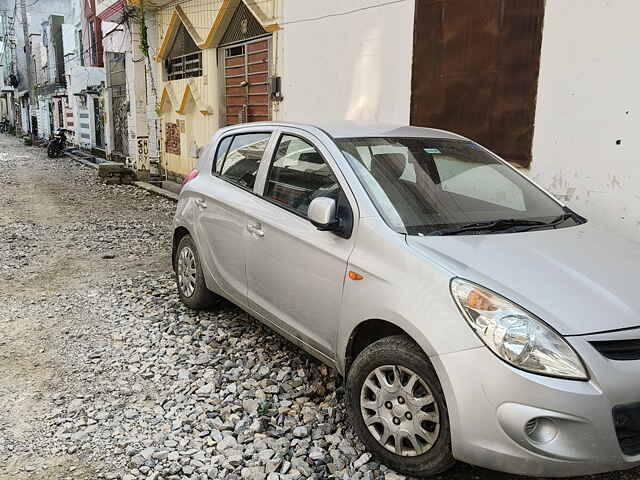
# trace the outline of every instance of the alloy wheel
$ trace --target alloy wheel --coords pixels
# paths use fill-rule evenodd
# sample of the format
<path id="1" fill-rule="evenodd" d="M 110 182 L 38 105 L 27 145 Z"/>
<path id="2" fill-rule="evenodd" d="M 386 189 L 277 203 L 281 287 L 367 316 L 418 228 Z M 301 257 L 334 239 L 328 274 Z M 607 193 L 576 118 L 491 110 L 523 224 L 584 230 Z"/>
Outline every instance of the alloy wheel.
<path id="1" fill-rule="evenodd" d="M 196 263 L 195 256 L 191 248 L 185 246 L 180 252 L 178 260 L 178 284 L 182 294 L 186 297 L 191 297 L 195 291 L 196 283 Z"/>
<path id="2" fill-rule="evenodd" d="M 360 398 L 361 412 L 366 426 L 374 438 L 389 451 L 398 455 L 407 457 L 418 456 L 430 450 L 437 440 L 440 430 L 440 416 L 437 404 L 428 385 L 413 370 L 397 365 L 384 365 L 374 369 L 367 377 L 362 386 Z"/>

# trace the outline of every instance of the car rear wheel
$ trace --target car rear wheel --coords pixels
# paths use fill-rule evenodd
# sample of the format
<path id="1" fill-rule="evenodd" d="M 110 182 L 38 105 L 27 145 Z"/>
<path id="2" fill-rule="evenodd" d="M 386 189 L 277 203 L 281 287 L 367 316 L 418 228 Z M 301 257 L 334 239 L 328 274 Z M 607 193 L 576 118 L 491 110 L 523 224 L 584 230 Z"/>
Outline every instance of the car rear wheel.
<path id="1" fill-rule="evenodd" d="M 209 308 L 213 306 L 220 300 L 219 296 L 207 289 L 199 256 L 193 240 L 190 235 L 185 235 L 180 241 L 177 249 L 175 261 L 175 274 L 178 291 L 181 302 L 191 309 L 198 310 Z"/>
<path id="2" fill-rule="evenodd" d="M 442 389 L 432 366 L 425 355 L 413 341 L 403 336 L 390 336 L 372 343 L 357 356 L 349 370 L 347 383 L 348 407 L 356 432 L 367 447 L 378 459 L 393 469 L 406 475 L 423 477 L 438 474 L 451 467 L 454 463 L 451 448 L 451 439 L 447 407 Z"/>

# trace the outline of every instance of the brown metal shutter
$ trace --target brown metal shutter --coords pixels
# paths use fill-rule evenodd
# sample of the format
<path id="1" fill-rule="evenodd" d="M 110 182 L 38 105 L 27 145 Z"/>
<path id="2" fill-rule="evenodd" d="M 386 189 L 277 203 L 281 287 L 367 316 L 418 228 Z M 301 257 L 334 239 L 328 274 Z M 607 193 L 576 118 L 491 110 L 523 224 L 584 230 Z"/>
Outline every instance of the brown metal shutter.
<path id="1" fill-rule="evenodd" d="M 225 125 L 247 122 L 270 120 L 270 100 L 268 84 L 269 78 L 270 38 L 264 38 L 224 48 L 224 89 L 225 111 Z"/>
<path id="2" fill-rule="evenodd" d="M 411 102 L 411 124 L 448 129 L 465 135 L 492 149 L 509 161 L 525 166 L 530 165 L 545 0 L 416 0 Z"/>

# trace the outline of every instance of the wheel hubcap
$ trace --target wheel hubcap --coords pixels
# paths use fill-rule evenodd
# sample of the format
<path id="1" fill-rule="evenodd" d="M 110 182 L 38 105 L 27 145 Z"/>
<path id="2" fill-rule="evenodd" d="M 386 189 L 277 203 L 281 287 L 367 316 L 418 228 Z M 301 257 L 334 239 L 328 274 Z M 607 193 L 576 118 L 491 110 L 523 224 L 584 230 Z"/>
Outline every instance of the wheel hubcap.
<path id="1" fill-rule="evenodd" d="M 184 247 L 179 254 L 178 263 L 178 283 L 181 291 L 185 297 L 191 297 L 195 291 L 196 281 L 196 267 L 195 256 L 190 247 Z"/>
<path id="2" fill-rule="evenodd" d="M 374 438 L 390 452 L 407 457 L 420 455 L 430 450 L 439 436 L 440 416 L 437 405 L 430 389 L 416 373 L 406 367 L 395 365 L 385 365 L 374 369 L 367 377 L 361 389 L 361 412 L 366 425 Z"/>

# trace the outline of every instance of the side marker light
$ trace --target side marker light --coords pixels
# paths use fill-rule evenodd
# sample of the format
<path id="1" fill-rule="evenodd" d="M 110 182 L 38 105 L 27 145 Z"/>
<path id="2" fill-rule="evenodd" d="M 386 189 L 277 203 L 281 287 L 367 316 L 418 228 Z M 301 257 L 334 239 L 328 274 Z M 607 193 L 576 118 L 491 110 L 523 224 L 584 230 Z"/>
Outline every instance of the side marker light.
<path id="1" fill-rule="evenodd" d="M 351 280 L 361 280 L 365 278 L 361 275 L 355 272 L 349 270 L 348 275 Z"/>

